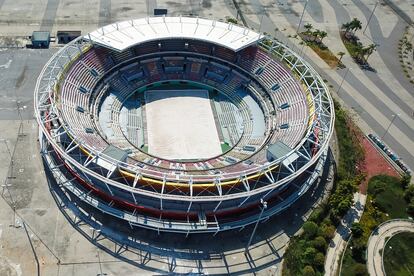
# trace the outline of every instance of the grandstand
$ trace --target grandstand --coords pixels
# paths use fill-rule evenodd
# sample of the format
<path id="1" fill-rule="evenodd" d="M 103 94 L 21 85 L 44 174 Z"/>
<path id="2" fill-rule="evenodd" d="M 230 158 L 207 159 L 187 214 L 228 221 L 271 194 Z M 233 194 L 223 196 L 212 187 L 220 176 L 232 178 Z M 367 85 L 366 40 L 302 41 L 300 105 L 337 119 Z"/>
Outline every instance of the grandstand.
<path id="1" fill-rule="evenodd" d="M 240 26 L 206 19 L 186 17 L 151 17 L 116 23 L 99 29 L 71 42 L 52 57 L 41 72 L 35 90 L 35 110 L 40 129 L 40 141 L 45 162 L 68 196 L 74 196 L 107 214 L 123 219 L 132 227 L 142 227 L 155 230 L 190 234 L 221 231 L 244 227 L 258 220 L 261 199 L 269 203 L 261 219 L 265 219 L 286 209 L 308 189 L 317 177 L 324 163 L 334 121 L 333 104 L 327 88 L 317 73 L 298 55 L 278 41 Z"/>

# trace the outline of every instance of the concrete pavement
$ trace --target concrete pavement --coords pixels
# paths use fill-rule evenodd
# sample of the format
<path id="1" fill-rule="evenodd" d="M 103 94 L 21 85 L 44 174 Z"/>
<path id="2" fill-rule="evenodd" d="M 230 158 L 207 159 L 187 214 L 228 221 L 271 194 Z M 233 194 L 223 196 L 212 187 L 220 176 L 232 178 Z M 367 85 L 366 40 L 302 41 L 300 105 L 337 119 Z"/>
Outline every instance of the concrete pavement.
<path id="1" fill-rule="evenodd" d="M 354 194 L 354 204 L 347 213 L 342 220 L 335 233 L 334 238 L 330 242 L 326 255 L 325 264 L 325 275 L 336 275 L 343 250 L 346 250 L 347 241 L 351 233 L 350 229 L 353 223 L 359 221 L 362 215 L 364 208 L 366 200 L 366 196 L 358 192 Z"/>
<path id="2" fill-rule="evenodd" d="M 381 137 L 390 123 L 393 114 L 400 114 L 391 127 L 384 140 L 413 170 L 414 166 L 413 128 L 414 122 L 411 113 L 414 103 L 413 85 L 406 80 L 398 61 L 397 44 L 406 23 L 386 5 L 378 5 L 365 34 L 357 33 L 364 44 L 375 43 L 381 44 L 378 49 L 370 58 L 370 63 L 377 69 L 377 73 L 360 70 L 347 53 L 343 61 L 349 70 L 338 96 L 340 100 L 355 116 L 355 120 L 365 133 L 375 133 Z M 41 29 L 54 31 L 66 29 L 79 30 L 85 33 L 105 24 L 121 20 L 151 15 L 153 7 L 168 8 L 170 15 L 195 14 L 211 18 L 236 17 L 236 11 L 231 1 L 205 0 L 170 1 L 166 0 L 148 1 L 125 0 L 121 4 L 110 0 L 74 1 L 50 0 L 35 2 L 27 0 L 0 0 L 0 35 L 30 35 L 32 31 Z M 125 274 L 135 270 L 130 266 L 99 250 L 87 242 L 85 238 L 71 228 L 56 208 L 55 203 L 45 200 L 51 195 L 43 182 L 36 178 L 38 185 L 30 184 L 33 188 L 18 194 L 21 200 L 29 200 L 28 205 L 19 211 L 40 233 L 40 237 L 67 260 L 66 265 L 60 266 L 61 274 L 92 273 L 101 272 L 101 258 L 103 270 Z M 299 40 L 291 37 L 295 32 L 306 1 L 270 0 L 237 1 L 249 26 L 257 28 L 262 20 L 261 29 L 279 38 L 290 46 L 297 49 L 333 87 L 332 91 L 335 95 L 347 69 L 339 70 L 331 69 L 311 50 L 299 44 Z M 0 52 L 1 63 L 0 79 L 3 83 L 0 104 L 0 120 L 4 120 L 2 138 L 18 123 L 17 113 L 8 109 L 18 101 L 27 101 L 23 117 L 27 119 L 32 118 L 32 105 L 33 81 L 37 76 L 42 59 L 48 52 L 34 49 L 28 56 L 27 61 L 9 50 Z M 324 41 L 334 53 L 341 51 L 348 53 L 338 38 L 341 24 L 356 16 L 361 20 L 364 28 L 377 0 L 311 0 L 307 6 L 301 26 L 309 22 L 315 27 L 328 32 L 328 36 Z M 9 263 L 19 271 L 18 265 L 26 259 L 25 267 L 20 267 L 24 272 L 32 271 L 34 263 L 27 236 L 24 232 L 3 226 L 9 224 L 11 213 L 8 208 L 0 208 L 0 221 L 2 225 L 1 252 L 7 252 Z M 244 256 L 234 253 L 204 263 L 215 266 L 224 273 L 226 265 L 233 271 L 249 268 Z M 277 254 L 268 254 L 274 247 L 270 246 L 253 254 L 255 258 L 264 255 L 273 262 L 283 254 L 283 245 L 288 240 L 286 234 L 277 240 Z M 38 254 L 44 256 L 46 270 L 55 276 L 57 267 L 53 258 L 35 236 L 31 238 L 37 243 Z M 302 220 L 303 207 L 298 206 L 286 215 L 285 222 L 293 229 L 298 229 Z M 398 0 L 399 7 L 410 16 L 414 17 L 414 8 L 409 0 Z M 161 261 L 152 259 L 147 265 L 164 269 L 169 264 L 160 257 Z M 178 267 L 199 271 L 200 267 L 189 262 L 178 262 Z M 262 273 L 277 273 L 277 262 L 264 269 Z M 43 225 L 46 220 L 53 228 L 52 236 L 48 237 L 48 227 Z M 284 222 L 283 218 L 273 223 L 278 226 Z M 235 233 L 235 237 L 242 243 L 244 238 Z M 28 150 L 33 151 L 33 144 L 27 143 Z M 19 167 L 18 171 L 27 172 L 26 167 Z M 86 257 L 88 264 L 78 262 Z M 294 224 L 291 218 L 297 216 Z"/>
<path id="3" fill-rule="evenodd" d="M 360 19 L 364 29 L 375 5 L 375 0 L 364 1 L 354 0 L 321 0 L 317 1 L 321 7 L 320 13 L 312 9 L 313 5 L 308 5 L 305 11 L 301 26 L 310 22 L 314 27 L 328 32 L 328 36 L 323 42 L 335 53 L 341 51 L 346 53 L 342 61 L 348 68 L 339 70 L 330 69 L 324 61 L 309 48 L 299 44 L 300 40 L 294 37 L 301 13 L 304 7 L 304 1 L 293 3 L 282 1 L 273 2 L 269 0 L 255 1 L 240 6 L 246 10 L 246 19 L 250 26 L 258 28 L 258 24 L 262 21 L 262 30 L 274 35 L 303 55 L 308 62 L 334 87 L 330 91 L 338 97 L 340 102 L 354 115 L 354 119 L 365 134 L 374 133 L 381 137 L 389 126 L 389 130 L 383 139 L 391 149 L 397 153 L 410 168 L 414 168 L 414 119 L 413 115 L 414 107 L 414 87 L 405 76 L 398 59 L 398 40 L 402 37 L 406 22 L 387 5 L 378 5 L 364 34 L 359 30 L 357 34 L 363 44 L 368 45 L 372 43 L 379 44 L 377 51 L 373 53 L 369 59 L 370 64 L 375 68 L 377 72 L 372 72 L 360 69 L 356 63 L 351 59 L 339 36 L 341 25 L 355 17 Z M 410 5 L 410 1 L 405 0 L 397 2 L 409 16 L 414 17 L 414 7 Z M 390 126 L 394 114 L 398 114 L 398 118 Z M 344 78 L 343 85 L 339 92 L 339 86 Z M 266 7 L 265 12 L 259 4 Z"/>
<path id="4" fill-rule="evenodd" d="M 367 265 L 368 271 L 370 275 L 381 276 L 385 275 L 385 271 L 383 265 L 383 257 L 384 247 L 387 240 L 394 235 L 403 232 L 414 232 L 414 221 L 410 220 L 398 219 L 387 221 L 381 224 L 372 232 L 370 237 L 368 241 L 367 250 Z"/>

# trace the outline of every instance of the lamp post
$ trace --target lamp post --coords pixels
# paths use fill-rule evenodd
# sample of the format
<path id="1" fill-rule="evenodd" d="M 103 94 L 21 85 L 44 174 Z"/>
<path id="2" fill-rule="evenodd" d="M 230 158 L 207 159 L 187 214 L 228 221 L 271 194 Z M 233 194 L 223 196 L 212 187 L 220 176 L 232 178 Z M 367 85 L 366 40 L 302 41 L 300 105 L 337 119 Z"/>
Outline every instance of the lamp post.
<path id="1" fill-rule="evenodd" d="M 297 28 L 296 33 L 298 33 L 301 25 L 304 14 L 305 11 L 309 0 L 306 0 L 301 16 L 299 24 Z"/>
<path id="2" fill-rule="evenodd" d="M 338 96 L 339 95 L 339 91 L 341 90 L 343 83 L 348 73 L 352 68 L 348 67 L 347 70 L 344 75 L 342 79 L 339 87 L 337 91 Z"/>
<path id="3" fill-rule="evenodd" d="M 399 114 L 393 114 L 392 117 L 393 117 L 390 123 L 386 129 L 386 130 L 382 136 L 381 135 L 381 139 L 382 141 L 384 137 L 385 137 L 393 123 L 395 119 L 399 116 L 401 115 Z"/>
<path id="4" fill-rule="evenodd" d="M 14 162 L 12 154 L 9 147 L 6 139 L 2 138 L 0 138 L 0 142 L 4 142 L 5 145 L 10 158 L 10 166 L 9 170 L 11 173 L 11 175 L 7 175 L 7 176 L 4 182 L 5 183 L 0 186 L 3 188 L 2 193 L 3 196 L 4 194 L 4 190 L 6 189 L 10 197 L 11 202 L 10 203 L 13 210 L 13 224 L 10 226 L 17 228 L 16 223 L 16 203 L 10 191 L 9 187 L 13 186 L 11 185 L 13 184 L 8 183 L 8 180 L 14 178 L 13 175 L 13 166 Z"/>
<path id="5" fill-rule="evenodd" d="M 366 27 L 364 29 L 363 34 L 365 34 L 365 32 L 369 24 L 376 9 L 379 3 L 379 2 L 378 0 L 375 4 L 374 8 L 371 13 L 369 19 L 368 19 Z"/>
<path id="6" fill-rule="evenodd" d="M 23 119 L 21 111 L 22 112 L 25 108 L 26 110 L 27 106 L 20 106 L 21 102 L 22 101 L 16 101 L 18 116 L 19 116 L 21 129 L 19 129 L 19 134 L 24 134 L 23 127 Z"/>
<path id="7" fill-rule="evenodd" d="M 253 231 L 251 235 L 248 243 L 246 247 L 245 252 L 247 252 L 251 244 L 256 231 L 259 223 L 262 217 L 263 213 L 267 208 L 267 202 L 263 200 L 263 197 L 260 201 L 261 207 L 260 206 L 261 211 L 259 215 L 255 225 Z"/>
<path id="8" fill-rule="evenodd" d="M 266 8 L 264 8 L 263 7 L 262 14 L 259 26 L 259 34 L 261 31 L 261 29 L 263 21 L 264 15 L 266 12 Z"/>

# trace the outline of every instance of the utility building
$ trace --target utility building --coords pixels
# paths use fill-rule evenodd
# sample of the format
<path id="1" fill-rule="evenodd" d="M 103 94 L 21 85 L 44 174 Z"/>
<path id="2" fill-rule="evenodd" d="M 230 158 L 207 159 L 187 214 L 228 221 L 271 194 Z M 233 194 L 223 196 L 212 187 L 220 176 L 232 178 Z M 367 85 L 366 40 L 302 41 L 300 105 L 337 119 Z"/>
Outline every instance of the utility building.
<path id="1" fill-rule="evenodd" d="M 46 31 L 34 31 L 32 34 L 31 38 L 32 46 L 35 48 L 48 48 L 50 43 L 50 32 Z"/>

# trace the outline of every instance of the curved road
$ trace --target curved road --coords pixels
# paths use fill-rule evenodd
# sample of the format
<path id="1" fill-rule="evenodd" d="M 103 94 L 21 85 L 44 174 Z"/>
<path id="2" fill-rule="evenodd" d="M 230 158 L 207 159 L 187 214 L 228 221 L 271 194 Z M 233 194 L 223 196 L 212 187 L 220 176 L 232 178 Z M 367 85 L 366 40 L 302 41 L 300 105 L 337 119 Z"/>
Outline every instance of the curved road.
<path id="1" fill-rule="evenodd" d="M 383 253 L 383 250 L 386 240 L 392 236 L 397 234 L 401 232 L 414 232 L 414 221 L 410 220 L 398 219 L 387 221 L 381 224 L 372 232 L 370 237 L 368 241 L 367 256 L 367 265 L 368 271 L 370 275 L 379 275 L 377 276 L 385 275 L 385 271 L 383 267 L 382 256 L 380 249 Z"/>

